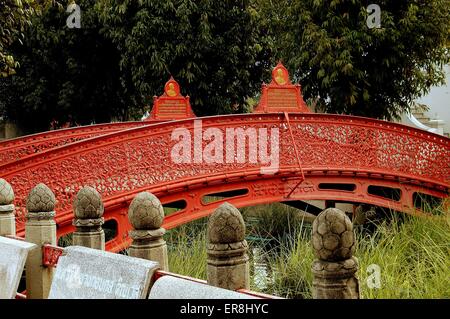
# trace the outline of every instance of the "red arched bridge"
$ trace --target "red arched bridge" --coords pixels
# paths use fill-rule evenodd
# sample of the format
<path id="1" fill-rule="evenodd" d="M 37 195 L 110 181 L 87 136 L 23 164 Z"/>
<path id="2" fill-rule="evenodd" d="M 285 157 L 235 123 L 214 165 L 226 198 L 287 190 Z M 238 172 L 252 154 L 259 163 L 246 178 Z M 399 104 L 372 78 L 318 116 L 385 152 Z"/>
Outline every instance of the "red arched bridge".
<path id="1" fill-rule="evenodd" d="M 276 99 L 270 95 L 270 89 L 294 88 L 299 95 L 299 87 L 288 84 L 273 83 L 268 86 L 255 113 L 194 118 L 173 121 L 155 122 L 124 123 L 50 132 L 51 144 L 46 148 L 46 134 L 39 135 L 40 148 L 36 152 L 16 151 L 17 159 L 2 153 L 3 158 L 7 158 L 0 167 L 0 176 L 10 182 L 15 192 L 19 236 L 24 232 L 25 200 L 28 193 L 37 183 L 46 183 L 57 197 L 56 216 L 59 236 L 73 231 L 72 205 L 75 195 L 83 185 L 93 186 L 101 193 L 105 204 L 105 221 L 117 224 L 117 236 L 106 245 L 109 250 L 118 251 L 130 245 L 128 231 L 131 227 L 126 216 L 129 203 L 138 192 L 147 191 L 154 193 L 166 207 L 174 207 L 176 211 L 166 216 L 164 226 L 169 229 L 210 214 L 225 200 L 239 207 L 280 201 L 328 200 L 376 205 L 412 214 L 420 214 L 417 205 L 421 197 L 448 198 L 450 186 L 450 139 L 403 125 L 360 117 L 311 113 L 300 109 L 295 112 L 279 112 L 271 107 Z M 34 143 L 27 137 L 14 142 L 22 144 L 25 149 Z M 293 103 L 298 106 L 298 100 L 291 96 Z"/>

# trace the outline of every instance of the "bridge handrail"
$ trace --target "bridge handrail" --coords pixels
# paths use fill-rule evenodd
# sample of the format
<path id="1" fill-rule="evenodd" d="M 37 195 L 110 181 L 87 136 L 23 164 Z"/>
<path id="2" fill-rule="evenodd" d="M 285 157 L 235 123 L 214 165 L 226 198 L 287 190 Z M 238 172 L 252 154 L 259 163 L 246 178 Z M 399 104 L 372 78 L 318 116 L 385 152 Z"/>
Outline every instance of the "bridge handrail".
<path id="1" fill-rule="evenodd" d="M 21 145 L 36 142 L 34 141 L 46 140 L 50 139 L 56 136 L 65 135 L 73 133 L 90 132 L 94 132 L 100 129 L 108 129 L 108 128 L 120 125 L 126 125 L 130 124 L 130 126 L 142 124 L 143 125 L 148 124 L 141 121 L 131 121 L 129 122 L 119 122 L 103 123 L 87 125 L 70 127 L 58 129 L 47 131 L 24 135 L 0 141 L 0 150 L 6 149 L 10 147 L 14 147 L 18 144 Z"/>
<path id="2" fill-rule="evenodd" d="M 45 267 L 57 267 L 58 262 L 60 256 L 64 253 L 64 248 L 62 247 L 47 244 L 43 245 L 42 258 L 42 265 Z M 202 280 L 195 278 L 174 273 L 167 271 L 160 270 L 156 270 L 153 275 L 153 279 L 152 282 L 154 282 L 160 278 L 165 276 L 169 276 L 186 280 L 201 284 L 207 284 L 206 280 Z M 278 297 L 245 289 L 240 289 L 235 292 L 247 295 L 264 299 L 284 299 Z M 27 299 L 26 292 L 20 293 L 16 292 L 16 299 Z M 25 238 L 21 237 L 8 235 L 7 237 L 16 240 L 25 241 Z"/>
<path id="3" fill-rule="evenodd" d="M 236 119 L 248 117 L 269 117 L 278 116 L 278 119 L 271 121 L 278 122 L 283 120 L 283 113 L 276 113 L 254 114 L 248 114 L 226 115 L 202 117 L 201 118 L 180 120 L 158 123 L 140 126 L 86 139 L 47 150 L 38 154 L 27 157 L 14 162 L 5 164 L 2 168 L 2 176 L 10 175 L 8 171 L 10 167 L 20 167 L 19 170 L 25 168 L 31 167 L 41 164 L 38 162 L 46 162 L 56 154 L 60 153 L 60 156 L 55 156 L 56 159 L 66 156 L 68 149 L 75 148 L 79 148 L 79 152 L 85 151 L 95 148 L 96 142 L 104 140 L 110 140 L 124 135 L 125 139 L 114 141 L 118 143 L 128 139 L 135 139 L 130 135 L 149 129 L 161 129 L 165 127 L 174 127 L 174 125 L 193 122 L 195 120 L 201 120 L 205 121 L 213 119 Z M 447 147 L 450 146 L 450 138 L 397 123 L 388 122 L 369 118 L 342 115 L 311 113 L 291 113 L 293 121 L 297 121 L 299 117 L 303 119 L 312 119 L 316 118 L 317 123 L 320 119 L 327 120 L 329 124 L 336 124 L 344 120 L 348 120 L 353 125 L 380 128 L 384 130 L 404 134 L 413 137 L 419 137 Z M 25 166 L 22 162 L 32 162 L 31 166 Z M 82 147 L 87 144 L 91 145 L 91 147 Z M 368 123 L 378 124 L 374 126 Z"/>
<path id="4" fill-rule="evenodd" d="M 247 180 L 251 179 L 251 175 L 260 176 L 259 168 L 252 170 L 243 170 L 239 172 L 235 172 L 233 175 L 229 174 L 218 174 L 206 176 L 206 175 L 183 179 L 175 182 L 169 182 L 151 187 L 147 186 L 113 196 L 104 199 L 104 204 L 105 210 L 119 206 L 125 206 L 130 204 L 136 193 L 147 191 L 157 195 L 163 193 L 176 192 L 176 189 L 188 188 L 190 189 L 196 186 L 200 186 L 209 183 L 213 183 L 225 179 L 229 179 L 231 182 L 234 179 L 245 178 Z M 59 212 L 55 219 L 61 227 L 72 224 L 72 209 L 70 208 Z M 387 175 L 381 171 L 344 170 L 339 168 L 327 167 L 330 171 L 338 172 L 342 174 L 365 174 L 369 176 L 372 175 Z M 289 173 L 298 171 L 298 167 L 295 165 L 291 165 L 293 166 L 280 168 L 280 171 L 275 175 L 292 175 Z M 411 176 L 403 175 L 398 175 L 397 178 L 405 180 L 411 180 Z M 313 170 L 309 168 L 303 169 L 306 171 L 322 171 L 328 169 L 324 167 Z M 174 215 L 167 216 L 165 221 L 168 222 Z M 433 180 L 427 180 L 428 183 L 433 183 Z M 301 177 L 300 172 L 298 172 L 298 177 Z"/>
<path id="5" fill-rule="evenodd" d="M 450 139 L 399 124 L 364 118 L 340 115 L 291 113 L 290 120 L 300 148 L 303 170 L 351 171 L 372 174 L 383 174 L 416 181 L 438 188 L 449 188 L 450 176 Z M 58 198 L 62 201 L 57 210 L 61 213 L 70 210 L 71 205 L 70 198 L 71 190 L 63 190 L 76 178 L 80 178 L 80 173 L 71 171 L 71 165 L 85 165 L 75 160 L 78 154 L 83 153 L 94 162 L 85 164 L 91 166 L 102 163 L 102 156 L 108 155 L 112 162 L 115 152 L 120 152 L 122 158 L 133 155 L 137 150 L 130 148 L 130 155 L 118 146 L 146 140 L 156 145 L 153 149 L 138 150 L 142 155 L 158 154 L 158 149 L 167 153 L 167 145 L 163 141 L 169 139 L 170 131 L 178 127 L 186 127 L 192 129 L 194 119 L 190 119 L 148 125 L 124 130 L 84 140 L 45 151 L 40 154 L 5 165 L 1 172 L 1 176 L 12 182 L 17 191 L 18 207 L 23 206 L 23 201 L 29 188 L 26 184 L 42 181 L 29 181 L 42 173 L 42 165 L 60 161 L 56 167 L 65 173 L 47 170 L 47 182 L 61 188 Z M 275 125 L 285 130 L 281 133 L 286 135 L 286 141 L 290 141 L 285 125 L 283 113 L 269 113 L 267 114 L 245 114 L 207 117 L 195 119 L 202 120 L 203 127 L 268 127 Z M 239 173 L 239 167 L 233 167 L 228 172 L 222 168 L 214 171 L 197 172 L 191 176 L 178 176 L 157 181 L 157 185 L 184 183 L 189 179 L 197 180 L 216 173 Z M 291 150 L 285 149 L 284 159 L 280 161 L 280 170 L 291 169 L 290 165 L 296 162 Z M 119 192 L 111 191 L 104 194 L 107 203 L 115 196 L 123 198 L 127 188 Z M 331 147 L 335 147 L 330 155 L 324 154 L 328 162 L 322 162 L 314 157 L 314 151 L 329 152 Z M 102 172 L 99 166 L 95 175 L 107 180 L 115 167 L 108 167 L 108 173 Z M 335 155 L 347 151 L 353 154 L 341 154 L 347 156 L 348 162 L 342 160 L 336 163 Z M 254 169 L 260 168 L 255 165 L 245 165 L 240 168 L 248 175 Z M 128 166 L 123 166 L 124 171 L 119 176 L 126 176 L 128 172 L 132 172 Z M 392 163 L 406 156 L 411 162 Z M 375 134 L 381 135 L 385 144 L 376 140 Z M 310 138 L 309 144 L 303 144 L 302 138 Z M 422 145 L 426 147 L 424 154 L 420 154 Z M 157 161 L 148 165 L 163 165 Z M 322 132 L 330 127 L 329 135 Z M 366 162 L 372 155 L 374 162 Z M 383 156 L 378 164 L 376 156 Z M 140 188 L 138 182 L 132 189 Z M 360 146 L 365 148 L 361 154 Z M 345 139 L 342 143 L 341 132 Z M 398 137 L 395 141 L 391 137 Z"/>
<path id="6" fill-rule="evenodd" d="M 109 133 L 136 126 L 146 125 L 148 123 L 140 122 L 118 122 L 114 123 L 109 123 L 75 127 L 56 130 L 28 135 L 2 141 L 0 141 L 0 169 L 7 163 L 16 161 L 23 158 L 40 153 L 51 148 L 71 143 L 82 139 Z"/>

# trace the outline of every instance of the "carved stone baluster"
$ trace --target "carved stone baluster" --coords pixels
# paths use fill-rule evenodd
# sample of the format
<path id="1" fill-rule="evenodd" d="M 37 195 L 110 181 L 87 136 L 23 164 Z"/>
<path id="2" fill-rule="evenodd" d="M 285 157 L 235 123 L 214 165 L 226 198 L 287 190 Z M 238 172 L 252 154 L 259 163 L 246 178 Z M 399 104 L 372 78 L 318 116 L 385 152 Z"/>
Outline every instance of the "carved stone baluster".
<path id="1" fill-rule="evenodd" d="M 312 242 L 315 254 L 318 258 L 313 262 L 312 271 L 314 276 L 313 283 L 313 299 L 359 299 L 359 284 L 356 274 L 358 267 L 358 263 L 357 258 L 352 256 L 355 248 L 355 239 L 352 223 L 345 213 L 338 209 L 334 208 L 328 208 L 319 214 L 313 223 L 312 238 Z"/>
<path id="2" fill-rule="evenodd" d="M 248 249 L 248 245 L 245 239 L 245 224 L 241 214 L 238 209 L 228 203 L 224 203 L 213 213 L 209 219 L 207 229 L 207 236 L 208 240 L 207 253 L 208 257 L 207 262 L 207 282 L 211 285 L 231 290 L 245 289 L 249 289 L 249 259 L 247 253 Z"/>
<path id="3" fill-rule="evenodd" d="M 100 194 L 93 188 L 85 185 L 78 193 L 74 202 L 73 207 L 75 218 L 72 224 L 77 228 L 73 235 L 73 245 L 87 247 L 101 250 L 105 250 L 105 235 L 102 226 L 104 222 L 103 216 L 104 208 Z"/>
<path id="4" fill-rule="evenodd" d="M 28 256 L 26 264 L 26 282 L 27 298 L 34 299 L 46 299 L 48 296 L 53 276 L 54 268 L 43 266 L 43 250 L 42 248 L 44 244 L 56 245 L 56 224 L 54 220 L 55 212 L 54 210 L 56 201 L 53 192 L 44 184 L 40 183 L 32 189 L 28 196 L 26 204 L 27 210 L 25 229 L 25 240 L 35 244 L 39 247 L 31 251 Z"/>
<path id="5" fill-rule="evenodd" d="M 15 207 L 13 203 L 14 201 L 14 193 L 12 188 L 10 184 L 5 180 L 0 178 L 0 236 L 5 236 L 9 235 L 16 236 L 15 217 Z"/>
<path id="6" fill-rule="evenodd" d="M 163 208 L 158 198 L 149 192 L 142 192 L 134 198 L 130 205 L 128 213 L 129 220 L 134 229 L 130 234 L 133 241 L 129 249 L 129 255 L 131 256 L 159 262 L 161 269 L 169 271 L 168 262 L 167 246 L 163 236 L 165 233 L 165 229 L 161 227 L 164 217 L 164 213 Z"/>

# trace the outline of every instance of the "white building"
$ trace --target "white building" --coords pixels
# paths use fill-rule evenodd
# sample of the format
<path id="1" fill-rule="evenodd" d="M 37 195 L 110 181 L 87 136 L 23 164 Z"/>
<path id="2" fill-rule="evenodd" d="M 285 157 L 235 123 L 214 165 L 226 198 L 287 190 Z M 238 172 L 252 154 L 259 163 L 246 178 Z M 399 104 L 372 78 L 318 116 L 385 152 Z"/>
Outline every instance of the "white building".
<path id="1" fill-rule="evenodd" d="M 429 107 L 428 111 L 415 110 L 411 115 L 404 115 L 402 119 L 402 123 L 413 126 L 442 135 L 450 136 L 450 66 L 445 66 L 446 76 L 446 85 L 438 87 L 433 87 L 427 95 L 417 100 L 417 104 L 423 104 Z"/>

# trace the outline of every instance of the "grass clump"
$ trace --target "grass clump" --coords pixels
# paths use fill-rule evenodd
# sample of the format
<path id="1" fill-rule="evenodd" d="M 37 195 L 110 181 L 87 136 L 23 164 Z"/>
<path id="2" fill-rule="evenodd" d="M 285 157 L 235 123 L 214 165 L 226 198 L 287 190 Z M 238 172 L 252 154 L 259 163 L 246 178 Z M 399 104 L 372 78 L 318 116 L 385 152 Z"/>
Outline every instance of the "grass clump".
<path id="1" fill-rule="evenodd" d="M 185 225 L 180 226 L 174 229 L 168 231 L 165 237 L 168 247 L 168 253 L 169 269 L 171 272 L 200 279 L 206 279 L 206 268 L 207 250 L 206 227 L 207 219 L 201 219 Z"/>
<path id="2" fill-rule="evenodd" d="M 405 216 L 404 221 L 400 223 L 396 221 L 380 224 L 374 234 L 370 236 L 358 233 L 356 255 L 360 262 L 359 274 L 362 298 L 383 298 L 387 299 L 398 298 L 450 298 L 450 219 L 448 214 L 442 218 L 429 218 L 409 216 Z M 381 268 L 380 289 L 371 289 L 367 283 L 371 274 L 366 271 L 371 264 L 376 264 Z"/>
<path id="3" fill-rule="evenodd" d="M 405 216 L 402 221 L 396 219 L 380 224 L 373 233 L 367 233 L 362 230 L 356 230 L 357 245 L 355 255 L 359 261 L 359 267 L 358 276 L 360 284 L 361 298 L 370 299 L 407 299 L 450 298 L 450 224 L 448 215 L 444 218 L 429 218 L 409 216 Z M 311 298 L 312 271 L 311 266 L 314 259 L 313 250 L 309 239 L 304 235 L 300 233 L 295 240 L 281 242 L 280 254 L 271 260 L 271 265 L 274 277 L 273 286 L 269 292 L 288 298 Z M 367 283 L 372 281 L 374 274 L 369 266 L 374 264 L 380 267 L 380 284 L 379 288 Z"/>
<path id="4" fill-rule="evenodd" d="M 359 261 L 358 277 L 360 284 L 361 297 L 366 299 L 383 298 L 387 299 L 398 298 L 450 298 L 450 216 L 448 212 L 441 211 L 436 214 L 430 211 L 430 216 L 439 214 L 439 217 L 418 217 L 392 214 L 393 218 L 387 219 L 369 227 L 355 226 L 357 244 L 355 254 Z M 294 214 L 295 210 L 280 204 L 273 204 L 268 206 L 242 210 L 247 226 L 247 238 L 250 248 L 251 289 L 287 298 L 312 298 L 312 276 L 311 265 L 315 258 L 311 243 L 311 225 Z M 207 219 L 202 219 L 169 231 L 165 238 L 168 242 L 170 271 L 197 278 L 206 279 L 206 227 Z M 371 288 L 368 283 L 374 275 L 369 271 L 374 263 L 380 268 L 380 288 Z M 258 275 L 256 263 L 263 263 L 267 269 L 267 283 L 262 287 L 256 283 Z M 257 249 L 258 257 L 252 254 Z"/>

